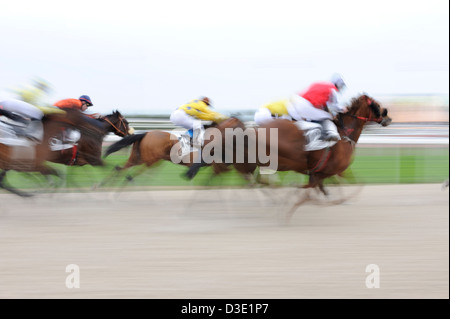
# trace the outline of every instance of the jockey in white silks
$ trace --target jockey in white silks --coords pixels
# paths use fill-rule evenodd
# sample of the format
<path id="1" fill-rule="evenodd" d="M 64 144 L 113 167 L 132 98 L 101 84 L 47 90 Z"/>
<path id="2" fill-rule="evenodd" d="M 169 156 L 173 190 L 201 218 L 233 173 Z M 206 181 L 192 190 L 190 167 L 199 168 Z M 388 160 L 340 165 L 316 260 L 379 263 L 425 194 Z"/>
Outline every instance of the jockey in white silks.
<path id="1" fill-rule="evenodd" d="M 287 109 L 289 114 L 294 120 L 301 121 L 317 122 L 321 124 L 324 132 L 324 141 L 336 141 L 340 140 L 340 136 L 335 125 L 332 120 L 339 113 L 345 112 L 346 108 L 339 103 L 338 98 L 338 92 L 340 92 L 347 86 L 341 76 L 337 75 L 334 75 L 330 82 L 318 82 L 311 84 L 309 88 L 299 94 L 292 95 L 287 104 Z"/>
<path id="2" fill-rule="evenodd" d="M 0 110 L 12 113 L 14 117 L 10 116 L 8 117 L 5 113 L 4 115 L 9 118 L 16 121 L 17 126 L 13 123 L 9 123 L 10 127 L 14 127 L 14 130 L 18 136 L 23 136 L 35 140 L 41 141 L 43 137 L 43 130 L 41 121 L 44 116 L 44 112 L 37 107 L 29 103 L 19 100 L 14 99 L 5 100 L 0 103 Z M 17 123 L 16 117 L 17 115 L 21 117 L 21 121 Z"/>

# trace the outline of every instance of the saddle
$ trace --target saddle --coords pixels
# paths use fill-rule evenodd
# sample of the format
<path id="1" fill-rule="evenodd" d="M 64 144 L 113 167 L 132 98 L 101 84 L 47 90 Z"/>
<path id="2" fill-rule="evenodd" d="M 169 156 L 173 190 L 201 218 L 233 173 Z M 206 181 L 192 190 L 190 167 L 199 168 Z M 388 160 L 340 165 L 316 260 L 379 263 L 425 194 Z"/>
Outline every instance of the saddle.
<path id="1" fill-rule="evenodd" d="M 325 141 L 322 139 L 323 135 L 323 129 L 321 124 L 312 122 L 304 121 L 296 121 L 295 124 L 299 129 L 303 131 L 305 138 L 306 136 L 306 140 L 305 151 L 312 151 L 319 150 L 331 147 L 335 145 L 338 141 Z"/>

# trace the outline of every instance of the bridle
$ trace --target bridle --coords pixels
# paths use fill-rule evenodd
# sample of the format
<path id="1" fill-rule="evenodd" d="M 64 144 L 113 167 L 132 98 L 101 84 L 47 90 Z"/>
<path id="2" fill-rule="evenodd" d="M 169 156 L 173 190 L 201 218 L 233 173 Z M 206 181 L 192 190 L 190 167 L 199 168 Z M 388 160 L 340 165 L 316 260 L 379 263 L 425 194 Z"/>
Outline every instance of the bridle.
<path id="1" fill-rule="evenodd" d="M 104 120 L 112 126 L 116 131 L 118 133 L 124 136 L 128 135 L 127 134 L 127 132 L 124 132 L 110 121 L 107 117 L 103 117 L 103 121 Z M 121 116 L 118 117 L 119 121 L 119 127 L 126 127 L 125 123 L 124 122 L 124 118 Z"/>
<path id="2" fill-rule="evenodd" d="M 372 114 L 368 117 L 357 116 L 352 114 L 344 113 L 341 114 L 344 116 L 349 116 L 353 118 L 354 118 L 367 122 L 372 122 L 381 123 L 383 119 L 383 117 L 382 116 L 378 117 L 372 117 Z"/>
<path id="3" fill-rule="evenodd" d="M 383 115 L 382 117 L 381 113 L 379 117 L 375 117 L 374 118 L 373 113 L 375 113 L 372 99 L 367 97 L 367 99 L 366 101 L 368 105 L 371 110 L 369 117 L 358 116 L 353 114 L 345 113 L 341 113 L 340 122 L 341 126 L 343 127 L 342 117 L 345 116 L 349 116 L 353 118 L 367 122 L 372 122 L 381 123 L 383 120 Z"/>
<path id="4" fill-rule="evenodd" d="M 350 135 L 354 130 L 354 128 L 347 128 L 347 130 L 344 126 L 343 117 L 346 116 L 359 120 L 366 122 L 375 122 L 379 124 L 384 120 L 383 116 L 381 114 L 378 118 L 372 114 L 375 113 L 375 112 L 372 105 L 373 101 L 369 99 L 367 101 L 368 105 L 371 109 L 371 111 L 369 117 L 358 116 L 353 114 L 349 114 L 348 112 L 339 114 L 339 123 L 340 127 L 344 130 L 346 139 L 351 141 L 353 145 L 354 144 L 356 143 L 349 137 Z"/>

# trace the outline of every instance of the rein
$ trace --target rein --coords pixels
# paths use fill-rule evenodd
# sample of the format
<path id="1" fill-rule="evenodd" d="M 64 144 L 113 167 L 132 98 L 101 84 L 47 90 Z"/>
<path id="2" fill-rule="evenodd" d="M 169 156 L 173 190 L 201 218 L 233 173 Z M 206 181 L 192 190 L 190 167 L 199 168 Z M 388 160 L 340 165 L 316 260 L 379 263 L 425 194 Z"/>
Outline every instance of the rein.
<path id="1" fill-rule="evenodd" d="M 338 115 L 340 115 L 338 119 L 340 127 L 342 128 L 345 134 L 345 137 L 354 144 L 355 142 L 348 136 L 355 130 L 352 128 L 346 128 L 344 125 L 343 118 L 344 116 L 348 116 L 356 119 L 361 120 L 367 123 L 368 122 L 374 122 L 379 123 L 383 121 L 383 117 L 382 116 L 378 117 L 372 117 L 372 114 L 368 117 L 357 116 L 352 114 L 346 113 L 341 113 Z"/>
<path id="2" fill-rule="evenodd" d="M 127 135 L 126 132 L 124 132 L 118 128 L 106 117 L 104 117 L 103 120 L 104 120 L 108 123 L 119 133 L 124 135 L 125 136 Z M 125 125 L 123 125 L 123 118 L 119 118 L 120 124 L 125 127 Z"/>
<path id="3" fill-rule="evenodd" d="M 343 117 L 345 115 L 354 118 L 365 121 L 366 122 L 375 122 L 380 123 L 383 119 L 382 117 L 374 118 L 371 117 L 373 116 L 365 117 L 357 116 L 352 114 L 342 113 Z"/>

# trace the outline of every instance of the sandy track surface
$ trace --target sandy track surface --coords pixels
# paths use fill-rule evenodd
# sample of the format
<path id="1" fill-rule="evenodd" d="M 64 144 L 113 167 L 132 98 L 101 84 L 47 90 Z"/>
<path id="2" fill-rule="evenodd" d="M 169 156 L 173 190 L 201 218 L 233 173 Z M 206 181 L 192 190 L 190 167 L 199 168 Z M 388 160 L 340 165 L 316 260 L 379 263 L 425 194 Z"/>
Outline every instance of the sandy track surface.
<path id="1" fill-rule="evenodd" d="M 24 200 L 10 194 L 0 194 L 0 298 L 253 298 L 449 298 L 449 190 L 442 191 L 439 184 L 365 186 L 355 198 L 340 206 L 321 206 L 309 203 L 299 208 L 288 225 L 280 223 L 288 206 L 281 204 L 294 195 L 291 189 L 279 189 L 268 192 L 257 190 L 190 190 L 52 194 L 43 194 Z M 70 263 L 79 266 L 80 288 L 67 289 L 66 278 L 72 274 L 65 270 Z M 366 278 L 375 274 L 365 270 L 372 263 L 379 268 L 379 288 L 366 288 Z"/>

